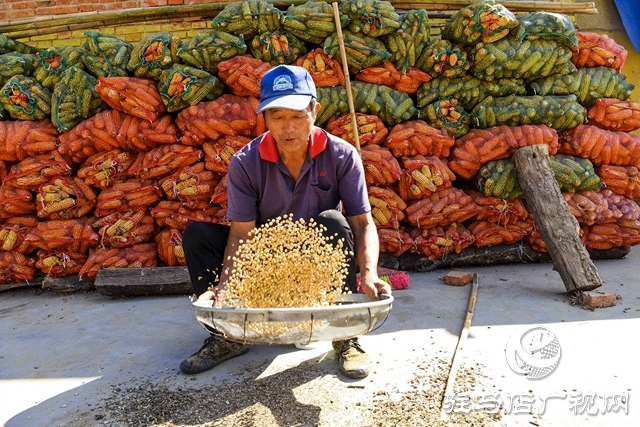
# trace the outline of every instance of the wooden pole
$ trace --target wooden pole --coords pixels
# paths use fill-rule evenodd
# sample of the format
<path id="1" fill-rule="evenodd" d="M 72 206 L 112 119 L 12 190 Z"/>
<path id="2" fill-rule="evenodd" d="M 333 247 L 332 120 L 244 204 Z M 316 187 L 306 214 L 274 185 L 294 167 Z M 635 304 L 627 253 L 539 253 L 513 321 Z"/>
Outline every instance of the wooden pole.
<path id="1" fill-rule="evenodd" d="M 441 419 L 446 419 L 446 414 L 444 407 L 445 396 L 453 391 L 453 388 L 455 381 L 461 362 L 459 357 L 460 353 L 463 349 L 463 344 L 468 336 L 474 312 L 477 297 L 478 287 L 479 287 L 477 273 L 473 273 L 473 283 L 469 298 L 467 310 L 464 321 L 462 330 L 460 334 L 458 342 L 454 351 L 450 370 L 449 372 L 441 406 Z"/>
<path id="2" fill-rule="evenodd" d="M 337 34 L 344 73 L 348 104 L 350 112 L 356 149 L 360 155 L 361 151 L 357 121 L 353 99 L 353 95 L 351 90 L 350 79 L 344 42 L 338 6 L 337 1 L 332 3 L 333 8 L 335 25 L 336 25 Z"/>
<path id="3" fill-rule="evenodd" d="M 579 225 L 576 219 L 571 213 L 567 204 L 563 197 L 550 164 L 547 144 L 538 144 L 517 149 L 514 156 L 518 179 L 543 240 L 553 261 L 554 267 L 559 273 L 568 292 L 587 291 L 600 287 L 602 283 L 597 270 L 579 236 Z"/>

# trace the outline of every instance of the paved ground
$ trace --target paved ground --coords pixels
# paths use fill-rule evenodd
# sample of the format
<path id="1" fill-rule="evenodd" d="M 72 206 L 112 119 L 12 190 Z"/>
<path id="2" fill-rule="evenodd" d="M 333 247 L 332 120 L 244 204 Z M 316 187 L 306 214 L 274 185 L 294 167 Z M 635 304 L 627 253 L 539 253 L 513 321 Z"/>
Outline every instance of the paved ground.
<path id="1" fill-rule="evenodd" d="M 360 339 L 375 361 L 374 372 L 365 380 L 355 382 L 334 374 L 337 368 L 329 343 L 321 343 L 315 350 L 305 351 L 288 346 L 254 346 L 248 354 L 198 376 L 183 376 L 177 369 L 181 360 L 199 347 L 207 334 L 195 321 L 188 296 L 147 297 L 115 299 L 95 293 L 63 295 L 33 287 L 0 292 L 0 424 L 9 427 L 32 426 L 79 426 L 112 425 L 104 402 L 139 384 L 161 385 L 172 390 L 216 389 L 237 379 L 255 382 L 277 378 L 290 385 L 285 408 L 276 407 L 266 386 L 260 398 L 248 397 L 241 410 L 229 409 L 222 417 L 239 419 L 228 425 L 252 425 L 251 421 L 240 422 L 248 408 L 262 408 L 262 417 L 272 417 L 274 425 L 357 425 L 361 423 L 342 415 L 355 413 L 332 399 L 320 404 L 298 397 L 305 388 L 318 394 L 313 387 L 338 387 L 349 407 L 383 394 L 410 392 L 416 368 L 452 358 L 467 307 L 470 287 L 450 287 L 443 283 L 444 270 L 427 273 L 411 273 L 411 287 L 394 293 L 395 301 L 391 315 L 382 328 Z M 464 367 L 477 373 L 478 387 L 468 391 L 470 399 L 504 402 L 502 426 L 637 426 L 640 419 L 640 370 L 636 368 L 640 355 L 634 331 L 640 330 L 640 248 L 634 248 L 625 259 L 596 261 L 604 285 L 600 290 L 616 292 L 620 297 L 617 306 L 591 311 L 572 304 L 557 273 L 550 264 L 520 264 L 458 270 L 478 273 L 480 286 L 470 334 L 462 351 Z M 511 337 L 540 325 L 557 336 L 562 356 L 553 374 L 534 381 L 516 373 L 508 366 L 504 351 Z M 286 412 L 311 411 L 304 424 L 291 422 Z M 456 395 L 457 412 L 483 412 L 480 406 L 464 409 L 464 396 Z M 363 409 L 356 419 L 364 425 L 375 423 L 375 416 Z M 294 374 L 311 365 L 316 373 L 314 379 Z M 517 405 L 509 407 L 507 396 L 515 397 Z M 537 406 L 547 398 L 543 412 Z M 150 408 L 138 407 L 142 414 Z"/>

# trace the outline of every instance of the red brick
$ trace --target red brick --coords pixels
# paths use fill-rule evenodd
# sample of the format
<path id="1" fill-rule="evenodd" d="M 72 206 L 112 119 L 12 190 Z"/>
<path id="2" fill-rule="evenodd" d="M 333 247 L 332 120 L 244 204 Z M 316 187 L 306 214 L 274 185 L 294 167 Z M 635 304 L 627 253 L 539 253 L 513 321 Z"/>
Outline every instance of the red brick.
<path id="1" fill-rule="evenodd" d="M 456 271 L 450 271 L 445 277 L 445 283 L 449 285 L 456 286 L 463 286 L 472 282 L 473 281 L 473 277 L 471 273 L 467 273 Z"/>
<path id="2" fill-rule="evenodd" d="M 35 10 L 32 10 L 26 9 L 24 10 L 11 10 L 7 11 L 6 16 L 7 19 L 17 19 L 26 18 L 30 17 L 35 16 Z"/>
<path id="3" fill-rule="evenodd" d="M 617 301 L 617 296 L 615 292 L 604 293 L 600 292 L 584 292 L 582 295 L 582 301 L 584 306 L 592 309 L 599 308 L 603 308 L 608 307 L 615 306 Z"/>
<path id="4" fill-rule="evenodd" d="M 184 0 L 168 0 L 167 4 L 170 5 L 184 5 Z"/>

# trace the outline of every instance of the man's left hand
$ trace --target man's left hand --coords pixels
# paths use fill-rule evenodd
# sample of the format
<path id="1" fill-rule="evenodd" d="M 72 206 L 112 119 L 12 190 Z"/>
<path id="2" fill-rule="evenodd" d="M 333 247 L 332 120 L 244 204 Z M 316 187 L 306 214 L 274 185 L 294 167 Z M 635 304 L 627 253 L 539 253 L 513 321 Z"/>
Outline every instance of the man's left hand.
<path id="1" fill-rule="evenodd" d="M 375 301 L 380 299 L 379 295 L 382 294 L 391 295 L 392 291 L 391 286 L 386 282 L 376 276 L 367 280 L 362 279 L 361 285 L 363 292 Z"/>

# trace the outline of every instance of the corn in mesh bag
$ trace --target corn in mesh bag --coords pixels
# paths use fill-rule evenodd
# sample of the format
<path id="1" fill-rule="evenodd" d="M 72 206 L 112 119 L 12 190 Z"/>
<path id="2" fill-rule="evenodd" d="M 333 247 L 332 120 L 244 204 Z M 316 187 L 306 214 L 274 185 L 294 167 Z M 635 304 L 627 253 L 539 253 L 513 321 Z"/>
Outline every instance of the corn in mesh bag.
<path id="1" fill-rule="evenodd" d="M 269 2 L 262 0 L 243 0 L 245 1 L 230 3 L 212 20 L 212 25 L 213 29 L 225 31 L 232 34 L 243 37 L 246 39 L 261 33 L 277 31 L 281 28 L 283 17 L 283 12 Z"/>
<path id="2" fill-rule="evenodd" d="M 349 72 L 354 75 L 366 68 L 380 64 L 392 57 L 382 40 L 354 33 L 350 31 L 344 31 L 343 36 L 346 60 L 348 65 Z M 330 56 L 341 60 L 340 45 L 337 33 L 333 33 L 324 41 L 323 48 L 324 52 Z"/>
<path id="3" fill-rule="evenodd" d="M 163 70 L 172 66 L 178 59 L 177 52 L 180 45 L 180 39 L 169 32 L 162 32 L 149 35 L 139 42 L 135 44 L 126 68 L 136 77 L 143 77 L 158 80 Z"/>
<path id="4" fill-rule="evenodd" d="M 404 17 L 401 27 L 396 31 L 386 36 L 385 41 L 387 47 L 391 54 L 391 60 L 402 73 L 406 73 L 410 68 L 415 66 L 419 55 L 424 49 L 430 39 L 430 29 L 428 16 L 426 10 L 409 10 Z"/>
<path id="5" fill-rule="evenodd" d="M 0 54 L 11 52 L 27 53 L 32 54 L 36 54 L 41 50 L 35 47 L 12 39 L 3 34 L 0 34 Z"/>
<path id="6" fill-rule="evenodd" d="M 211 101 L 222 95 L 224 88 L 223 83 L 215 76 L 203 70 L 180 64 L 174 64 L 171 68 L 162 71 L 158 84 L 158 89 L 161 97 L 169 112 L 175 112 L 196 104 L 204 100 Z"/>
<path id="7" fill-rule="evenodd" d="M 516 38 L 521 41 L 528 39 L 547 39 L 555 41 L 564 45 L 570 48 L 578 45 L 578 39 L 575 26 L 568 16 L 561 14 L 541 11 L 528 13 L 517 17 L 519 26 L 514 30 Z"/>
<path id="8" fill-rule="evenodd" d="M 435 77 L 457 78 L 462 77 L 467 73 L 471 65 L 469 61 L 468 55 L 462 47 L 445 39 L 433 41 L 426 45 L 419 55 L 415 62 L 415 66 L 425 72 Z"/>
<path id="9" fill-rule="evenodd" d="M 84 68 L 83 57 L 86 53 L 82 48 L 71 46 L 64 46 L 62 47 L 52 47 L 38 53 L 36 66 L 33 72 L 33 77 L 44 87 L 53 90 L 55 84 L 61 80 L 64 72 L 71 67 Z"/>
<path id="10" fill-rule="evenodd" d="M 242 241 L 234 257 L 233 269 L 226 283 L 225 301 L 228 306 L 239 308 L 282 308 L 323 306 L 332 305 L 343 291 L 347 270 L 347 256 L 354 256 L 344 248 L 342 239 L 334 243 L 333 237 L 325 237 L 321 226 L 311 219 L 307 222 L 302 219 L 294 221 L 291 214 L 274 219 L 253 230 L 247 241 Z"/>
<path id="11" fill-rule="evenodd" d="M 336 31 L 332 5 L 324 1 L 318 1 L 310 0 L 300 5 L 291 4 L 287 10 L 282 23 L 282 28 L 292 34 L 302 41 L 314 44 L 321 45 L 327 37 Z M 346 14 L 340 14 L 341 27 L 343 28 L 349 23 L 350 19 Z"/>
<path id="12" fill-rule="evenodd" d="M 487 43 L 494 42 L 508 35 L 511 30 L 518 26 L 518 22 L 514 14 L 501 4 L 496 4 L 494 0 L 486 0 L 468 6 L 461 9 L 451 16 L 443 29 L 442 37 L 453 42 L 468 45 L 472 45 L 481 41 Z"/>
<path id="13" fill-rule="evenodd" d="M 401 26 L 402 19 L 395 9 L 391 2 L 382 0 L 344 0 L 340 2 L 339 11 L 350 18 L 348 28 L 351 32 L 361 34 L 372 37 L 377 37 L 393 33 Z"/>
<path id="14" fill-rule="evenodd" d="M 223 61 L 246 53 L 247 47 L 243 38 L 218 30 L 211 30 L 201 32 L 179 47 L 177 54 L 180 59 L 186 64 L 203 70 L 213 74 L 217 72 L 219 63 Z"/>
<path id="15" fill-rule="evenodd" d="M 133 47 L 132 45 L 124 41 L 113 35 L 109 34 L 92 31 L 86 31 L 83 47 L 86 52 L 82 57 L 82 61 L 91 74 L 97 77 L 110 77 L 121 76 L 123 77 L 128 75 L 127 67 Z"/>
<path id="16" fill-rule="evenodd" d="M 51 112 L 51 99 L 52 95 L 50 90 L 44 87 L 33 78 L 21 75 L 17 75 L 10 78 L 0 90 L 0 104 L 7 112 L 10 117 L 17 120 L 42 120 L 49 117 Z"/>
<path id="17" fill-rule="evenodd" d="M 63 131 L 69 130 L 84 120 L 95 115 L 107 107 L 95 89 L 97 79 L 81 69 L 72 66 L 63 73 L 62 78 L 55 86 L 51 100 L 51 120 L 53 124 L 58 130 Z"/>
<path id="18" fill-rule="evenodd" d="M 307 53 L 306 45 L 293 35 L 285 31 L 276 31 L 274 32 L 266 32 L 255 36 L 251 41 L 249 48 L 254 57 L 263 61 L 267 62 L 272 65 L 289 64 L 293 63 L 299 57 Z"/>
<path id="19" fill-rule="evenodd" d="M 0 87 L 4 85 L 11 77 L 18 75 L 23 75 L 27 76 L 31 75 L 35 67 L 36 60 L 36 56 L 32 54 L 26 54 L 14 52 L 4 54 L 0 55 Z"/>

